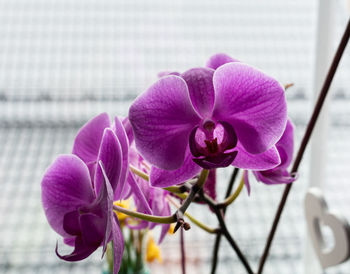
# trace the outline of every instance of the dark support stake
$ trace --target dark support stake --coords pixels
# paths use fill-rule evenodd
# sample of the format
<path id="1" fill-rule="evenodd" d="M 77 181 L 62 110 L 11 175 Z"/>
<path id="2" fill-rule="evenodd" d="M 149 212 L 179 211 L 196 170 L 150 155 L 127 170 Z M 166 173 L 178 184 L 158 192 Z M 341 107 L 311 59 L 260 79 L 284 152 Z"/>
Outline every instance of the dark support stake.
<path id="1" fill-rule="evenodd" d="M 222 234 L 220 233 L 219 232 L 216 236 L 213 252 L 212 263 L 211 274 L 214 274 L 216 271 L 217 264 L 218 260 L 218 256 L 220 245 Z M 229 197 L 232 191 L 233 186 L 237 176 L 239 172 L 239 168 L 234 168 L 234 170 L 232 174 L 226 191 L 225 198 Z M 224 207 L 223 211 L 224 215 L 226 211 L 226 207 Z"/>
<path id="2" fill-rule="evenodd" d="M 186 274 L 186 259 L 185 248 L 184 237 L 184 233 L 183 228 L 181 228 L 180 233 L 180 237 L 181 253 L 181 262 L 182 270 L 182 274 Z"/>
<path id="3" fill-rule="evenodd" d="M 347 26 L 337 50 L 320 93 L 311 118 L 309 122 L 301 144 L 292 168 L 292 174 L 297 172 L 304 153 L 321 110 L 339 63 L 345 49 L 350 36 L 350 21 L 349 19 Z M 265 262 L 268 256 L 270 248 L 272 242 L 284 207 L 291 188 L 293 184 L 288 184 L 285 188 L 272 225 L 264 250 L 263 254 L 260 261 L 258 270 L 257 274 L 261 274 L 263 270 Z"/>

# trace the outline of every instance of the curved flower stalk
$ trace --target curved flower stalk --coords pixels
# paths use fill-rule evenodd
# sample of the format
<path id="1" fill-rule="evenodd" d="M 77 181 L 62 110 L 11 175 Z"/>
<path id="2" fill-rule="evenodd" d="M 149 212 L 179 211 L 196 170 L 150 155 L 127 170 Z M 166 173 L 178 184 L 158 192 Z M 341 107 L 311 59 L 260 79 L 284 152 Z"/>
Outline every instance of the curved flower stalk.
<path id="1" fill-rule="evenodd" d="M 294 126 L 289 118 L 284 132 L 282 136 L 276 145 L 279 154 L 281 159 L 281 163 L 276 167 L 272 169 L 261 171 L 252 171 L 257 181 L 267 184 L 286 184 L 294 182 L 297 178 L 287 170 L 291 162 L 293 157 L 294 137 Z M 245 171 L 244 176 L 245 184 L 249 194 L 250 192 L 250 184 L 247 171 Z"/>
<path id="2" fill-rule="evenodd" d="M 197 175 L 201 168 L 210 169 L 232 165 L 241 168 L 259 170 L 270 169 L 281 163 L 275 144 L 281 136 L 286 124 L 286 104 L 283 87 L 275 80 L 256 69 L 245 64 L 237 62 L 231 62 L 218 67 L 215 71 L 210 68 L 196 68 L 188 70 L 179 76 L 169 75 L 160 79 L 145 92 L 136 99 L 130 108 L 129 117 L 133 129 L 137 149 L 145 159 L 153 165 L 150 176 L 152 186 L 166 187 L 180 183 Z"/>
<path id="3" fill-rule="evenodd" d="M 102 173 L 102 179 L 98 193 L 93 189 L 91 179 L 88 168 L 84 162 L 75 155 L 60 155 L 47 170 L 42 181 L 42 200 L 45 213 L 49 223 L 54 230 L 64 238 L 64 242 L 69 245 L 74 246 L 73 252 L 68 255 L 60 255 L 56 245 L 56 254 L 62 259 L 68 261 L 76 261 L 83 260 L 95 251 L 98 247 L 103 246 L 103 256 L 106 250 L 108 241 L 113 241 L 114 259 L 114 273 L 118 273 L 124 247 L 123 239 L 118 220 L 114 214 L 112 209 L 113 197 L 113 190 L 108 180 L 107 176 L 102 168 L 98 168 L 97 171 Z M 120 172 L 120 169 L 115 171 Z"/>

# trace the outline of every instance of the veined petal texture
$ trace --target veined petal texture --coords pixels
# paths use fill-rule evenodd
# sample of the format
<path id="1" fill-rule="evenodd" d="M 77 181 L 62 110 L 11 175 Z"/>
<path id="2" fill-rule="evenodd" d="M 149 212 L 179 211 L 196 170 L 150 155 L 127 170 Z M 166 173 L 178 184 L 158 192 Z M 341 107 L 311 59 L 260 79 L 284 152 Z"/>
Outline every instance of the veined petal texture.
<path id="1" fill-rule="evenodd" d="M 259 70 L 242 63 L 237 62 L 226 64 L 218 68 L 214 74 L 213 80 L 215 91 L 215 104 L 213 114 L 214 119 L 229 122 L 233 127 L 241 144 L 247 152 L 254 154 L 262 153 L 268 149 L 278 141 L 284 130 L 287 119 L 287 112 L 285 96 L 283 87 L 274 79 Z"/>
<path id="2" fill-rule="evenodd" d="M 87 167 L 81 159 L 75 155 L 60 155 L 51 165 L 46 171 L 41 184 L 43 208 L 49 223 L 55 231 L 64 237 L 71 236 L 63 230 L 63 219 L 65 214 L 73 211 L 82 206 L 85 206 L 91 203 L 95 198 L 90 178 L 89 172 Z"/>
<path id="3" fill-rule="evenodd" d="M 136 146 L 140 153 L 147 161 L 156 166 L 163 169 L 172 170 L 179 168 L 183 163 L 190 133 L 192 129 L 200 120 L 200 118 L 192 106 L 187 86 L 184 80 L 177 76 L 170 75 L 160 79 L 136 99 L 130 108 L 129 113 L 129 120 L 133 127 Z"/>

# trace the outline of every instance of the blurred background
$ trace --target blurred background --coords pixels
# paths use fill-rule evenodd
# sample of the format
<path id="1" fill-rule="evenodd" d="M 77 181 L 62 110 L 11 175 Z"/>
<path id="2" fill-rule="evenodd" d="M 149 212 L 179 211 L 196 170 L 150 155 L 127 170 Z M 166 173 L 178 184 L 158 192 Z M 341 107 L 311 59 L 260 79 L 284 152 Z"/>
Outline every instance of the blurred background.
<path id="1" fill-rule="evenodd" d="M 118 1 L 96 0 L 0 0 L 0 273 L 101 273 L 103 263 L 98 252 L 81 263 L 67 263 L 58 259 L 54 251 L 59 236 L 49 227 L 42 210 L 40 184 L 44 171 L 58 154 L 69 153 L 77 130 L 89 119 L 100 112 L 106 111 L 111 115 L 127 115 L 128 108 L 133 99 L 157 79 L 157 73 L 161 71 L 183 71 L 191 67 L 203 66 L 210 56 L 218 52 L 224 52 L 235 58 L 264 70 L 284 84 L 295 83 L 287 92 L 289 114 L 296 126 L 296 146 L 297 148 L 311 113 L 318 82 L 316 56 L 324 56 L 317 33 L 330 33 L 326 50 L 332 55 L 348 20 L 349 10 L 347 1 L 333 1 L 329 10 L 331 24 L 323 31 L 318 32 L 319 1 L 313 0 L 280 1 L 276 0 L 256 1 L 252 0 L 242 1 L 180 0 L 174 1 L 152 0 L 145 1 L 127 0 Z M 318 183 L 317 174 L 322 177 L 322 187 L 331 210 L 340 212 L 350 221 L 350 199 L 348 171 L 350 163 L 350 50 L 348 45 L 333 83 L 323 123 L 325 129 L 318 143 L 311 155 L 309 148 L 302 163 L 299 178 L 292 190 L 267 262 L 264 274 L 305 273 L 305 266 L 311 263 L 305 253 L 306 232 L 303 209 L 303 198 L 308 185 Z M 253 183 L 251 197 L 244 191 L 227 214 L 227 222 L 234 237 L 256 269 L 283 187 Z M 194 227 L 185 234 L 188 273 L 209 273 L 214 237 Z M 180 273 L 179 234 L 168 237 L 162 245 L 163 264 L 151 264 L 152 273 Z M 217 273 L 245 273 L 239 261 L 227 243 L 223 241 Z M 210 225 L 216 226 L 215 218 L 192 204 L 188 211 Z M 229 169 L 219 175 L 218 192 L 223 196 L 231 173 Z M 345 274 L 350 272 L 350 261 L 330 269 L 325 272 Z M 310 161 L 315 157 L 326 161 Z"/>

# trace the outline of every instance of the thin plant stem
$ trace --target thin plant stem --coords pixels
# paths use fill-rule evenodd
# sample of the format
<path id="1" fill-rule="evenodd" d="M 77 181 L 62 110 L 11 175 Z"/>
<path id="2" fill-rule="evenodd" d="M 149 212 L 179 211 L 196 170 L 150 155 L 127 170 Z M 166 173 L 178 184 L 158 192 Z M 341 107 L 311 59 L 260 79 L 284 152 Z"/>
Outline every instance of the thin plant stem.
<path id="1" fill-rule="evenodd" d="M 194 199 L 196 195 L 202 188 L 205 183 L 209 173 L 209 170 L 205 169 L 204 168 L 201 172 L 197 181 L 194 185 L 191 186 L 189 194 L 183 202 L 181 206 L 177 211 L 175 214 L 178 221 L 175 226 L 174 231 L 175 233 L 180 227 L 180 226 L 184 223 L 179 221 L 179 220 L 183 219 L 183 216 L 185 212 Z"/>
<path id="2" fill-rule="evenodd" d="M 174 223 L 177 221 L 175 214 L 174 214 L 170 216 L 156 216 L 142 213 L 134 211 L 132 211 L 116 205 L 112 205 L 114 210 L 125 214 L 136 218 L 152 222 L 159 223 L 167 224 Z"/>
<path id="3" fill-rule="evenodd" d="M 185 229 L 181 228 L 180 233 L 180 238 L 181 254 L 181 262 L 182 270 L 182 274 L 186 274 L 186 256 L 185 251 L 184 234 L 184 230 Z"/>
<path id="4" fill-rule="evenodd" d="M 214 245 L 212 261 L 211 274 L 215 274 L 216 272 L 217 265 L 218 261 L 219 250 L 221 241 L 222 234 L 220 233 L 218 233 L 215 239 L 215 241 Z"/>
<path id="5" fill-rule="evenodd" d="M 335 74 L 340 61 L 349 39 L 350 35 L 350 18 L 348 23 L 331 65 L 320 93 L 312 115 L 303 138 L 298 152 L 291 171 L 293 173 L 297 172 L 302 159 L 306 148 L 311 136 L 316 123 L 329 90 L 331 84 Z M 279 222 L 280 218 L 288 197 L 291 188 L 293 184 L 288 184 L 285 188 L 280 202 L 269 234 L 267 240 L 259 265 L 257 274 L 261 274 L 263 271 L 264 265 L 269 253 L 270 248 Z"/>
<path id="6" fill-rule="evenodd" d="M 227 198 L 231 193 L 235 182 L 238 174 L 239 172 L 239 168 L 235 167 L 232 173 L 228 186 L 226 191 L 225 198 Z"/>
<path id="7" fill-rule="evenodd" d="M 202 191 L 200 193 L 202 200 L 208 204 L 214 212 L 217 217 L 218 220 L 220 225 L 220 229 L 219 233 L 220 233 L 225 236 L 225 237 L 229 242 L 231 246 L 236 253 L 246 270 L 248 274 L 253 274 L 252 270 L 247 260 L 241 251 L 231 235 L 227 229 L 224 218 L 222 213 L 223 211 L 219 208 L 217 203 L 216 203 L 211 199 Z"/>
<path id="8" fill-rule="evenodd" d="M 131 165 L 129 165 L 129 168 L 133 173 L 147 181 L 149 181 L 149 175 L 140 170 L 135 167 Z"/>
<path id="9" fill-rule="evenodd" d="M 200 228 L 207 232 L 211 234 L 213 234 L 217 233 L 217 229 L 216 229 L 209 227 L 200 221 L 198 220 L 187 212 L 185 212 L 184 215 L 192 222 Z M 173 200 L 172 198 L 168 197 L 167 196 L 168 201 L 174 205 L 175 207 L 180 208 L 180 205 Z"/>
<path id="10" fill-rule="evenodd" d="M 242 176 L 240 183 L 238 187 L 234 193 L 225 199 L 222 203 L 218 204 L 219 207 L 222 207 L 227 208 L 227 206 L 233 203 L 239 195 L 241 192 L 244 186 L 244 176 Z"/>
<path id="11" fill-rule="evenodd" d="M 247 273 L 252 274 L 254 274 L 247 260 L 232 237 L 228 230 L 222 214 L 222 211 L 216 207 L 214 210 L 218 220 L 221 228 L 221 232 L 225 237 L 227 239 L 231 246 L 235 251 L 237 255 L 241 261 L 247 272 Z"/>
<path id="12" fill-rule="evenodd" d="M 187 209 L 190 204 L 193 200 L 195 196 L 202 187 L 204 185 L 209 173 L 209 170 L 205 169 L 203 169 L 202 172 L 201 172 L 196 184 L 192 186 L 189 194 L 179 209 L 183 214 Z"/>
<path id="13" fill-rule="evenodd" d="M 220 233 L 218 233 L 215 239 L 214 247 L 213 251 L 212 264 L 211 273 L 214 274 L 216 271 L 218 259 L 219 250 L 221 241 L 222 234 Z M 239 172 L 239 168 L 237 168 L 235 167 L 230 179 L 226 192 L 225 197 L 226 200 L 230 195 L 232 191 L 237 176 Z M 223 214 L 225 214 L 226 210 L 227 207 L 224 207 L 223 210 Z"/>

